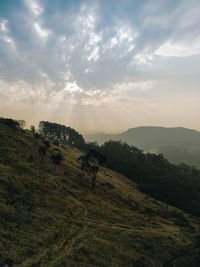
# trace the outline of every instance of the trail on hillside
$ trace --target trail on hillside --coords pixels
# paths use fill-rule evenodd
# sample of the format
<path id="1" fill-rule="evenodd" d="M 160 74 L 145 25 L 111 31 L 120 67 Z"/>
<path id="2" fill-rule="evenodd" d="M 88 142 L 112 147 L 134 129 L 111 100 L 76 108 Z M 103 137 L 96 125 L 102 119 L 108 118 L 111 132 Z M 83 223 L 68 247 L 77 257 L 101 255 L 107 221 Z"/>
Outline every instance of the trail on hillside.
<path id="1" fill-rule="evenodd" d="M 97 227 L 104 228 L 108 227 L 113 229 L 141 231 L 152 231 L 161 232 L 165 231 L 165 229 L 161 229 L 148 227 L 143 226 L 137 227 L 139 226 L 132 226 L 125 224 L 113 223 L 101 220 L 94 219 L 88 218 L 88 210 L 84 204 L 80 201 L 75 198 L 76 197 L 70 196 L 77 205 L 82 207 L 83 209 L 83 214 L 82 218 L 72 220 L 71 224 L 72 223 L 80 223 L 83 225 L 82 226 L 78 232 L 73 236 L 68 239 L 63 246 L 64 250 L 68 251 L 67 252 L 67 254 L 71 252 L 74 244 L 78 239 L 83 232 L 85 231 L 89 224 L 93 224 Z"/>
<path id="2" fill-rule="evenodd" d="M 77 234 L 73 236 L 64 243 L 63 247 L 64 249 L 67 253 L 68 255 L 72 250 L 73 246 L 76 241 L 82 233 L 83 232 L 86 230 L 87 224 L 88 223 L 84 223 L 80 229 Z M 83 208 L 84 212 L 83 210 L 83 217 L 82 221 L 87 222 L 87 218 L 88 212 L 87 208 L 85 207 L 83 203 L 75 198 L 71 196 L 71 198 L 73 198 L 73 201 Z M 72 222 L 73 224 L 73 221 Z"/>
<path id="3" fill-rule="evenodd" d="M 95 225 L 95 227 L 105 228 L 108 227 L 114 229 L 118 229 L 128 231 L 126 230 L 143 231 L 152 231 L 161 232 L 165 231 L 165 229 L 161 229 L 142 226 L 138 227 L 139 226 L 132 226 L 125 224 L 116 223 L 112 223 L 107 221 L 100 220 L 88 218 L 88 210 L 85 204 L 74 197 L 70 196 L 74 202 L 75 203 L 80 207 L 82 207 L 83 212 L 81 218 L 72 220 L 71 223 L 79 223 L 81 226 L 79 230 L 67 240 L 66 241 L 63 245 L 61 250 L 66 254 L 64 255 L 69 255 L 73 252 L 73 248 L 76 241 L 80 239 L 80 237 L 83 233 L 87 231 L 87 227 L 91 224 Z M 162 267 L 177 267 L 181 260 L 182 261 L 183 261 L 189 257 L 192 257 L 200 253 L 200 249 L 196 247 L 183 252 L 176 256 L 175 256 L 163 263 Z"/>
<path id="4" fill-rule="evenodd" d="M 102 227 L 100 228 L 108 227 L 114 229 L 128 230 L 143 231 L 148 230 L 146 231 L 152 230 L 157 232 L 159 231 L 163 233 L 164 229 L 153 228 L 147 227 L 129 226 L 131 225 L 112 223 L 100 220 L 92 219 L 88 218 L 88 210 L 84 204 L 82 202 L 71 196 L 73 199 L 73 201 L 83 208 L 83 217 L 77 220 L 73 220 L 72 223 L 74 222 L 78 223 L 77 222 L 82 224 L 82 226 L 78 232 L 73 236 L 66 241 L 63 247 L 66 254 L 68 255 L 73 251 L 73 247 L 75 243 L 79 238 L 82 233 L 85 232 L 89 224 L 93 224 L 97 227 Z M 197 255 L 197 253 L 200 253 L 200 249 L 198 248 L 192 248 L 191 250 L 185 251 L 178 255 L 166 261 L 162 266 L 163 267 L 177 267 L 180 261 L 186 259 L 195 255 Z"/>
<path id="5" fill-rule="evenodd" d="M 77 221 L 84 221 L 88 223 L 86 224 L 96 224 L 97 227 L 106 227 L 119 229 L 126 230 L 130 230 L 147 231 L 151 230 L 158 232 L 162 232 L 166 230 L 162 228 L 161 229 L 148 227 L 143 226 L 137 227 L 139 226 L 132 226 L 124 224 L 112 223 L 100 220 L 90 219 L 86 218 L 88 219 L 80 219 Z"/>

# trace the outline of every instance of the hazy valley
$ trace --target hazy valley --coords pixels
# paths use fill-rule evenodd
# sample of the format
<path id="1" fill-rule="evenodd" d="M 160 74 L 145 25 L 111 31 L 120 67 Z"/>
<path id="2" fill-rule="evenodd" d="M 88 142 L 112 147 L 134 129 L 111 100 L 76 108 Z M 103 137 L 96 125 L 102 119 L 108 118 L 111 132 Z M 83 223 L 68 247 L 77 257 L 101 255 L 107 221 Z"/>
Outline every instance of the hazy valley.
<path id="1" fill-rule="evenodd" d="M 175 128 L 153 127 L 149 126 L 147 127 L 142 127 L 132 128 L 120 134 L 108 134 L 100 133 L 84 135 L 85 139 L 89 142 L 96 142 L 101 145 L 106 141 L 111 140 L 120 140 L 127 143 L 127 144 L 135 146 L 147 152 L 158 154 L 160 153 L 164 155 L 167 159 L 173 163 L 178 164 L 183 163 L 200 168 L 200 132 L 198 131 L 180 127 Z"/>

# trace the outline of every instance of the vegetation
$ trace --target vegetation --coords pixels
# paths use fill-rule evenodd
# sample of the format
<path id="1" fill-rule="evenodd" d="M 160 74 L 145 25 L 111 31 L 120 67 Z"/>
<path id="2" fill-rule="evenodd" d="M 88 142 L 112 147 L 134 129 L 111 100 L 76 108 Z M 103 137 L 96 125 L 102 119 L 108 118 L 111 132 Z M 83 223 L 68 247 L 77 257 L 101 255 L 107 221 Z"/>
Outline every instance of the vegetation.
<path id="1" fill-rule="evenodd" d="M 59 150 L 58 152 L 56 148 L 56 153 L 52 154 L 50 157 L 52 161 L 53 165 L 54 163 L 55 169 L 56 171 L 56 167 L 61 164 L 61 161 L 64 160 L 64 157 Z"/>
<path id="2" fill-rule="evenodd" d="M 41 155 L 42 161 L 43 162 L 45 156 L 47 151 L 47 147 L 45 146 L 40 146 L 38 150 L 39 154 Z"/>
<path id="3" fill-rule="evenodd" d="M 162 153 L 171 163 L 178 164 L 183 163 L 200 168 L 200 132 L 198 131 L 180 127 L 175 128 L 153 127 L 137 127 L 128 130 L 119 134 L 102 134 L 104 133 L 86 135 L 85 137 L 87 141 L 97 141 L 101 145 L 105 142 L 110 140 L 114 140 L 116 141 L 120 140 L 126 143 L 131 146 L 132 145 L 136 146 L 141 149 L 147 151 L 145 152 L 160 154 L 158 153 Z"/>
<path id="4" fill-rule="evenodd" d="M 138 189 L 157 199 L 186 211 L 195 215 L 200 216 L 200 170 L 185 164 L 174 165 L 164 158 L 162 154 L 157 155 L 148 153 L 148 154 L 143 153 L 141 150 L 133 146 L 128 145 L 119 141 L 109 141 L 100 147 L 94 144 L 90 143 L 89 146 L 105 155 L 107 159 L 107 167 L 120 173 L 139 184 Z"/>
<path id="5" fill-rule="evenodd" d="M 7 126 L 13 129 L 19 130 L 20 128 L 20 126 L 18 122 L 14 120 L 6 118 L 0 118 L 0 124 L 6 125 Z"/>
<path id="6" fill-rule="evenodd" d="M 90 149 L 84 156 L 79 157 L 79 159 L 77 160 L 81 161 L 81 166 L 82 170 L 86 171 L 91 177 L 92 190 L 93 189 L 95 188 L 95 183 L 97 174 L 99 170 L 99 165 L 102 165 L 106 163 L 106 158 L 100 153 L 99 153 L 95 150 Z"/>
<path id="7" fill-rule="evenodd" d="M 16 120 L 16 123 L 17 121 L 19 125 L 22 130 L 26 125 L 26 122 L 23 120 Z"/>
<path id="8" fill-rule="evenodd" d="M 35 133 L 35 126 L 33 125 L 32 124 L 30 128 L 33 133 Z"/>
<path id="9" fill-rule="evenodd" d="M 55 141 L 60 142 L 63 144 L 68 144 L 73 145 L 76 147 L 80 148 L 83 146 L 84 142 L 84 140 L 82 136 L 73 129 L 69 127 L 55 123 L 51 123 L 47 121 L 41 121 L 39 124 L 39 133 L 43 136 L 50 139 L 51 141 Z"/>
<path id="10" fill-rule="evenodd" d="M 24 131 L 3 122 L 0 126 L 0 244 L 0 266 L 109 266 L 146 266 L 150 267 L 168 266 L 174 262 L 180 262 L 182 266 L 195 266 L 199 261 L 199 235 L 200 225 L 199 218 L 187 214 L 182 211 L 164 203 L 156 200 L 138 191 L 136 183 L 115 172 L 101 166 L 97 174 L 96 191 L 90 190 L 90 176 L 82 169 L 78 158 L 85 155 L 73 146 L 60 144 L 59 149 L 50 141 L 42 160 L 38 148 L 45 146 L 47 139 L 28 130 Z M 134 154 L 135 158 L 140 157 L 144 164 L 148 159 L 153 169 L 159 170 L 158 166 L 163 159 L 141 153 L 138 149 L 132 147 L 130 153 Z M 98 153 L 107 153 L 107 165 L 114 164 L 113 155 L 117 156 L 114 149 L 112 157 L 108 152 L 112 146 L 108 143 L 101 148 L 96 147 Z M 50 156 L 60 152 L 64 157 L 56 171 Z M 131 148 L 124 144 L 117 143 L 113 145 L 121 149 L 120 159 Z M 87 152 L 92 148 L 93 144 L 86 145 Z M 123 164 L 121 159 L 118 165 Z M 154 166 L 152 162 L 158 162 Z"/>

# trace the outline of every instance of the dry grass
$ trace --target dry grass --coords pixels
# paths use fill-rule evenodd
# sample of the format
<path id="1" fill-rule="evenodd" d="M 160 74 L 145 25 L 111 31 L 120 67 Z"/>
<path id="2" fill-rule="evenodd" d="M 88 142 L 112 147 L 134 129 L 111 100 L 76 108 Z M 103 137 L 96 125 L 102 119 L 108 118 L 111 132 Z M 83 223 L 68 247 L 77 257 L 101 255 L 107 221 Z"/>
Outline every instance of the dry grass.
<path id="1" fill-rule="evenodd" d="M 0 125 L 0 213 L 1 219 L 0 238 L 0 266 L 7 266 L 48 266 L 161 266 L 170 258 L 195 245 L 195 237 L 199 230 L 199 220 L 186 214 L 181 211 L 148 197 L 137 190 L 137 185 L 119 174 L 105 168 L 98 172 L 96 190 L 90 190 L 90 177 L 80 169 L 80 165 L 77 160 L 82 152 L 68 146 L 50 146 L 42 163 L 38 150 L 42 143 L 42 139 L 37 139 L 29 132 L 16 132 Z M 55 148 L 60 149 L 66 160 L 55 170 L 49 157 Z"/>

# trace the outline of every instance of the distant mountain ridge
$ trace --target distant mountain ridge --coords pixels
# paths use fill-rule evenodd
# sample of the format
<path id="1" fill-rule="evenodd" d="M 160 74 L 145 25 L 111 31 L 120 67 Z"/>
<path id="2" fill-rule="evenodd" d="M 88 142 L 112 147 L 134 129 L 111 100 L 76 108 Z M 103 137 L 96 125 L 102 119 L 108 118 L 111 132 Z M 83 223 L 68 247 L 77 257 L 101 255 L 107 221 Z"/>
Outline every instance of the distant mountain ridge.
<path id="1" fill-rule="evenodd" d="M 126 131 L 119 134 L 95 134 L 85 135 L 85 139 L 89 142 L 93 142 L 95 141 L 100 144 L 102 144 L 109 140 L 120 140 L 129 144 L 129 145 L 133 145 L 148 152 L 150 151 L 156 153 L 162 153 L 172 162 L 177 164 L 182 162 L 200 167 L 200 132 L 196 130 L 189 129 L 181 127 L 169 128 L 162 127 L 156 126 L 143 126 L 141 127 L 131 128 Z"/>

